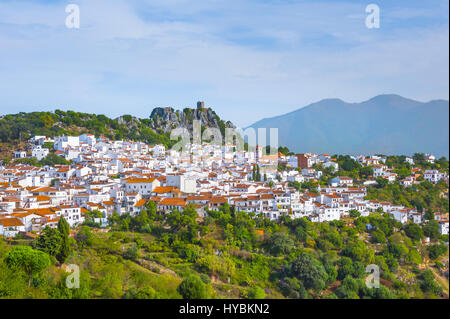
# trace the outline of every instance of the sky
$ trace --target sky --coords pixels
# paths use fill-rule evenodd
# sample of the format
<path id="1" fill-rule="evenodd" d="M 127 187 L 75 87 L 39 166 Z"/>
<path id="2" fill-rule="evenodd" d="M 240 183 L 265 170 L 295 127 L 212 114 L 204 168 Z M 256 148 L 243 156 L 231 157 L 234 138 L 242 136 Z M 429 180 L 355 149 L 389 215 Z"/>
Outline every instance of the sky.
<path id="1" fill-rule="evenodd" d="M 61 109 L 100 114 L 112 117 L 129 114 L 144 118 L 149 116 L 153 108 L 170 106 L 178 109 L 193 107 L 201 100 L 223 118 L 244 127 L 264 118 L 280 115 L 326 98 L 339 98 L 347 102 L 361 102 L 380 94 L 396 94 L 421 101 L 449 98 L 449 0 L 321 1 L 261 0 L 0 0 L 0 114 Z M 80 7 L 80 29 L 67 29 L 65 7 L 72 3 Z M 380 7 L 380 28 L 366 28 L 366 6 L 372 2 Z"/>

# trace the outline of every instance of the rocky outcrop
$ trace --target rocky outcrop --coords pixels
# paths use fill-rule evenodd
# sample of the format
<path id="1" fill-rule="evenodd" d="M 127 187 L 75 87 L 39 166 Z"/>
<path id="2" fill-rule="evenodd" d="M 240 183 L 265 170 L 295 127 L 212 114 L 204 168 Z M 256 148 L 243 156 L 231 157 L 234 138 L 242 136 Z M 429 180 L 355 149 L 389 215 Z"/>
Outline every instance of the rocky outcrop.
<path id="1" fill-rule="evenodd" d="M 192 131 L 193 125 L 193 121 L 196 120 L 200 121 L 202 127 L 208 127 L 219 128 L 224 133 L 225 128 L 236 128 L 230 121 L 222 121 L 218 115 L 210 108 L 203 108 L 205 107 L 194 109 L 186 108 L 183 110 L 175 110 L 170 107 L 157 107 L 152 112 L 150 116 L 151 121 L 151 127 L 157 131 L 161 131 L 166 133 L 171 131 L 172 129 L 180 127 L 186 128 L 190 131 Z"/>

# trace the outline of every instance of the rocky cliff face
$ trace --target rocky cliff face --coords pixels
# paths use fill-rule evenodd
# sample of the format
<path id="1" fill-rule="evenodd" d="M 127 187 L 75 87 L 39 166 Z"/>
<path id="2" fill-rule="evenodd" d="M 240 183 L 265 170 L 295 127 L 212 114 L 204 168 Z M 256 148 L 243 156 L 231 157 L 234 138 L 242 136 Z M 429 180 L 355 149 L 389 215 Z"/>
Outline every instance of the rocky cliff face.
<path id="1" fill-rule="evenodd" d="M 196 120 L 200 121 L 202 127 L 208 127 L 219 128 L 224 135 L 225 128 L 236 128 L 230 121 L 224 121 L 210 108 L 200 108 L 194 109 L 186 108 L 182 111 L 174 109 L 170 107 L 163 107 L 165 108 L 158 107 L 153 110 L 150 116 L 151 122 L 151 127 L 155 130 L 168 133 L 173 129 L 179 127 L 187 128 L 191 132 L 193 128 L 193 121 Z"/>

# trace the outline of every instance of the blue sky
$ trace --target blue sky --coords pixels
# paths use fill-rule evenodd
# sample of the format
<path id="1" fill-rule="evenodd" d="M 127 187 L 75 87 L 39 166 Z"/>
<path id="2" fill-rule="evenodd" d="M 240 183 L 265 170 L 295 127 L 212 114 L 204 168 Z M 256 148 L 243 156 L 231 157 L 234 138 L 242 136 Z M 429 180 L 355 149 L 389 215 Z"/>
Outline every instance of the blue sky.
<path id="1" fill-rule="evenodd" d="M 45 110 L 66 109 L 103 114 L 114 117 L 125 114 L 147 117 L 155 106 L 194 107 L 197 100 L 203 100 L 221 116 L 245 127 L 262 118 L 283 114 L 325 98 L 340 98 L 349 102 L 360 102 L 379 94 L 392 93 L 419 100 L 448 99 L 449 57 L 449 4 L 447 0 L 328 1 L 262 0 L 45 0 L 0 0 L 0 114 Z M 65 6 L 70 3 L 79 4 L 81 23 L 80 29 L 65 28 Z M 365 25 L 365 8 L 370 3 L 378 4 L 381 10 L 380 29 L 368 29 Z"/>

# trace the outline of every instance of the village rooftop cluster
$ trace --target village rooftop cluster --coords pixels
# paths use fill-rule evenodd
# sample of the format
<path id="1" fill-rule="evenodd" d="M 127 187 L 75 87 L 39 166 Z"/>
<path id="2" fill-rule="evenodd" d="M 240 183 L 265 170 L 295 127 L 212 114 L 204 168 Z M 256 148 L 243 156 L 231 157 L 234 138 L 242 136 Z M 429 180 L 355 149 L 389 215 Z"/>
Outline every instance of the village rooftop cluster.
<path id="1" fill-rule="evenodd" d="M 205 216 L 208 210 L 218 210 L 225 202 L 237 210 L 276 220 L 285 215 L 295 218 L 305 217 L 314 222 L 320 222 L 347 219 L 351 210 L 356 210 L 364 217 L 378 210 L 388 213 L 401 223 L 413 222 L 420 224 L 423 220 L 423 214 L 414 209 L 373 200 L 366 200 L 368 185 L 376 183 L 375 178 L 382 177 L 391 183 L 397 180 L 397 175 L 389 170 L 385 163 L 386 158 L 378 156 L 358 156 L 353 158 L 364 166 L 372 166 L 375 175 L 365 183 L 357 184 L 352 178 L 343 176 L 332 179 L 328 185 L 319 187 L 317 192 L 301 191 L 289 186 L 291 182 L 313 181 L 320 178 L 322 171 L 313 168 L 314 164 L 322 163 L 322 167 L 331 167 L 335 171 L 339 171 L 339 165 L 327 154 L 265 155 L 261 147 L 256 147 L 254 151 L 236 151 L 235 145 L 189 144 L 180 152 L 158 145 L 150 146 L 144 143 L 124 140 L 115 141 L 89 134 L 77 136 L 63 136 L 51 138 L 35 135 L 29 142 L 30 152 L 16 151 L 14 155 L 15 159 L 34 157 L 38 160 L 45 158 L 50 151 L 69 161 L 70 165 L 61 165 L 37 167 L 21 164 L 0 165 L 0 235 L 13 238 L 19 234 L 32 237 L 37 235 L 47 226 L 55 228 L 60 218 L 64 217 L 72 228 L 84 222 L 87 212 L 98 211 L 103 215 L 95 220 L 103 226 L 108 226 L 108 220 L 114 213 L 135 215 L 144 209 L 149 201 L 156 203 L 157 213 L 166 214 L 176 209 L 181 210 L 190 203 L 195 207 L 200 217 Z M 436 170 L 421 171 L 413 167 L 413 175 L 398 181 L 407 188 L 414 185 L 421 174 L 429 182 L 436 183 L 442 179 L 448 179 L 447 175 Z M 448 216 L 437 213 L 435 217 L 439 223 L 442 234 L 448 234 Z M 295 169 L 279 172 L 276 167 L 279 163 Z M 427 155 L 426 161 L 435 161 L 432 155 Z M 54 150 L 43 147 L 50 142 Z M 413 158 L 406 158 L 413 165 Z"/>

